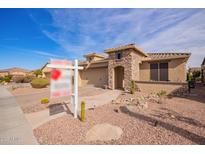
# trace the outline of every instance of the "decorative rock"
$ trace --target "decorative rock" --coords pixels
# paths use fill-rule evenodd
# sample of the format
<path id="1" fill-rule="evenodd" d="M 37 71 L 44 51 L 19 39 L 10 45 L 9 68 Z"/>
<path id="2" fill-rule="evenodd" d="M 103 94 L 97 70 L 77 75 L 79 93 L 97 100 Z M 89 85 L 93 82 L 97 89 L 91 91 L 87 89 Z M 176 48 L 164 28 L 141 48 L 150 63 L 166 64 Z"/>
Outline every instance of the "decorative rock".
<path id="1" fill-rule="evenodd" d="M 118 113 L 119 113 L 118 109 L 114 109 L 115 112 Z"/>
<path id="2" fill-rule="evenodd" d="M 117 126 L 111 125 L 107 123 L 102 123 L 104 124 L 100 124 L 96 125 L 89 130 L 86 135 L 86 141 L 105 141 L 116 140 L 120 138 L 123 132 L 121 128 Z"/>

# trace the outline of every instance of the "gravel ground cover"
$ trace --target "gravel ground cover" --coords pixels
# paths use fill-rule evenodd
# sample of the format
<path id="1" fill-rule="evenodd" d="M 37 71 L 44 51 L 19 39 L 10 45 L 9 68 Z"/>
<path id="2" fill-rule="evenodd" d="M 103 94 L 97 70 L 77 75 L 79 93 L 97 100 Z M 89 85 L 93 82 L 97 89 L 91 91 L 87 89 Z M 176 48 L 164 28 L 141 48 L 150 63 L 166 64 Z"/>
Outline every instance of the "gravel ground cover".
<path id="1" fill-rule="evenodd" d="M 20 105 L 22 110 L 24 113 L 28 113 L 37 112 L 45 109 L 54 104 L 60 104 L 70 100 L 70 97 L 66 97 L 58 99 L 52 100 L 51 99 L 49 104 L 42 104 L 40 103 L 42 98 L 50 98 L 50 94 L 49 96 L 50 91 L 49 87 L 40 89 L 36 89 L 31 87 L 26 87 L 24 88 L 19 88 L 12 91 L 12 93 L 15 97 Z M 80 87 L 79 90 L 79 96 L 82 97 L 98 95 L 106 92 L 106 90 L 104 89 L 91 86 L 87 86 L 83 87 Z M 9 99 L 8 97 L 7 99 Z"/>
<path id="2" fill-rule="evenodd" d="M 42 125 L 34 130 L 34 134 L 40 144 L 205 144 L 205 116 L 204 91 L 201 90 L 187 98 L 180 98 L 174 97 L 170 99 L 166 99 L 166 101 L 161 104 L 151 100 L 148 103 L 148 108 L 140 110 L 134 105 L 126 105 L 122 98 L 131 97 L 129 94 L 122 94 L 115 102 L 94 109 L 86 111 L 86 118 L 85 122 L 82 122 L 78 119 L 74 119 L 71 114 L 65 115 Z M 95 125 L 103 123 L 109 123 L 120 127 L 123 131 L 121 138 L 117 140 L 102 142 L 104 141 L 85 142 L 85 138 L 87 131 Z M 139 96 L 139 93 L 135 94 Z"/>

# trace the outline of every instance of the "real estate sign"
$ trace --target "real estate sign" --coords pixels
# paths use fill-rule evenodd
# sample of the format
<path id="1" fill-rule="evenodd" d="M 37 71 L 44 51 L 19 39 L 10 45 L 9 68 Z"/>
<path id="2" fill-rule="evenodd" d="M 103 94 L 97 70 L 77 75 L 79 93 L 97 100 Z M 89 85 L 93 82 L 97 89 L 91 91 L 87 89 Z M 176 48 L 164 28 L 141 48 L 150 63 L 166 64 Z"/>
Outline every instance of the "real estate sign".
<path id="1" fill-rule="evenodd" d="M 51 90 L 50 95 L 51 99 L 54 98 L 56 98 L 68 96 L 72 94 L 72 70 L 67 68 L 72 67 L 72 62 L 71 62 L 67 60 L 51 60 L 50 62 L 50 66 L 52 66 L 51 79 L 50 78 L 51 84 Z"/>

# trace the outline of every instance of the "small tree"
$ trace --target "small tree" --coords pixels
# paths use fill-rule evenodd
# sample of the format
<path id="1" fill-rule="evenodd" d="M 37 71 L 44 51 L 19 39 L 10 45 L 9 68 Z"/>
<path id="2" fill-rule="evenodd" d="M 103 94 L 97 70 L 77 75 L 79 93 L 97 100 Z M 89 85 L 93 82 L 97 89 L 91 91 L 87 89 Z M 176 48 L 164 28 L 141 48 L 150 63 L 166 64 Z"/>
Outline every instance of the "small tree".
<path id="1" fill-rule="evenodd" d="M 12 75 L 6 75 L 3 80 L 6 82 L 10 82 L 12 78 Z"/>
<path id="2" fill-rule="evenodd" d="M 38 69 L 39 70 L 36 70 L 32 73 L 37 77 L 39 77 L 37 76 L 42 75 L 42 70 Z"/>
<path id="3" fill-rule="evenodd" d="M 193 71 L 193 78 L 195 79 L 199 77 L 200 77 L 201 73 L 200 71 Z"/>

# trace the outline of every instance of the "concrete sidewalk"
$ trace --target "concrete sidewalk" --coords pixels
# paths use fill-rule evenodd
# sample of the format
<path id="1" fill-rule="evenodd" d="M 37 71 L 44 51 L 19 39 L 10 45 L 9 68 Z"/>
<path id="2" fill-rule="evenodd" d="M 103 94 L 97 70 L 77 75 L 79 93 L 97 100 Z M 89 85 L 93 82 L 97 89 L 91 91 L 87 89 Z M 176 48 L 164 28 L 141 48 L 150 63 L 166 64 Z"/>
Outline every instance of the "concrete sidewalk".
<path id="1" fill-rule="evenodd" d="M 19 106 L 14 97 L 4 88 L 0 86 L 0 144 L 38 144 L 33 134 L 32 128 L 31 127 L 29 123 L 26 119 Z"/>

